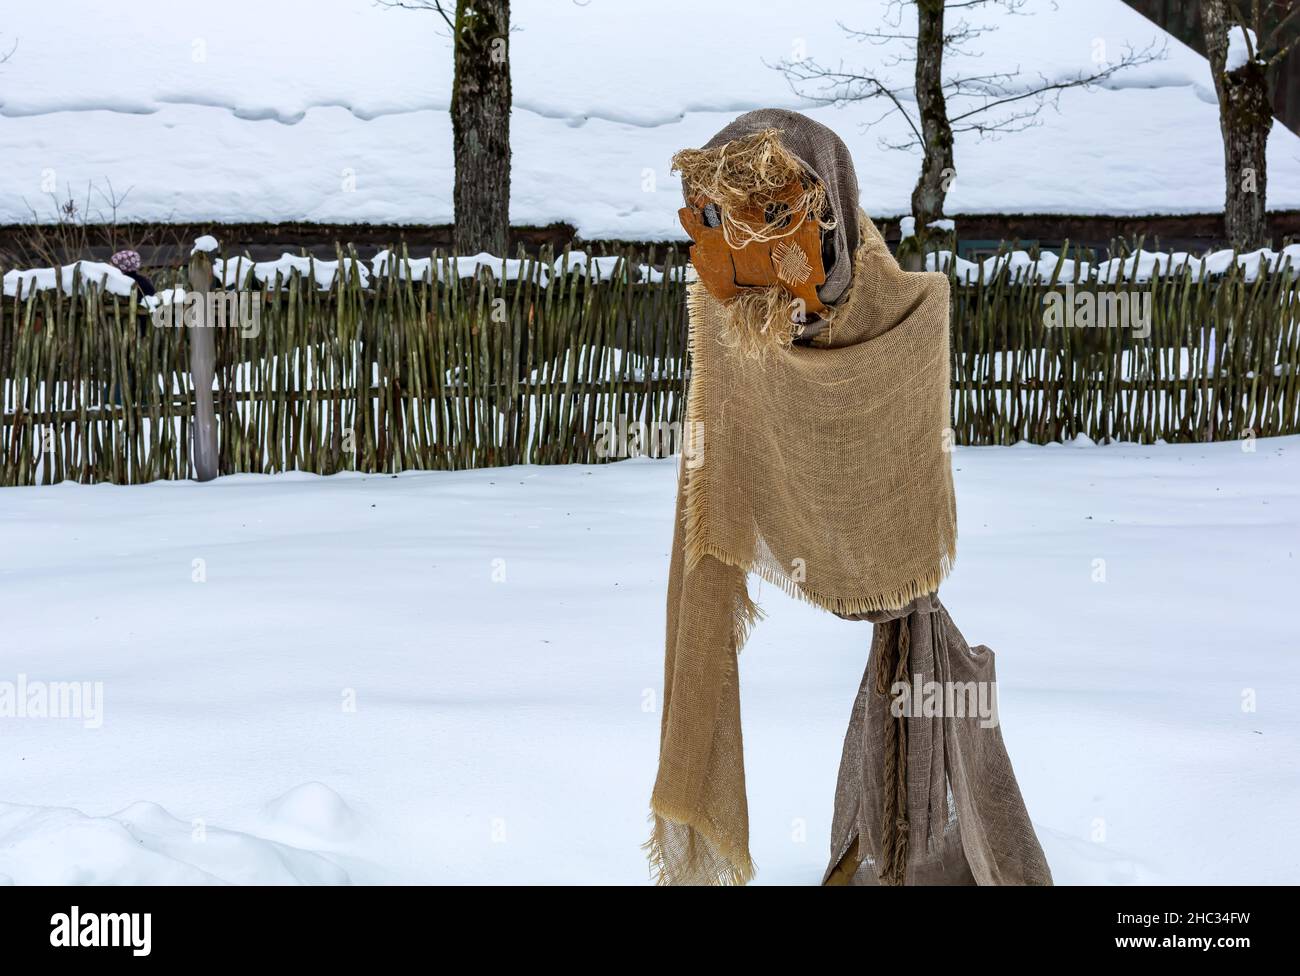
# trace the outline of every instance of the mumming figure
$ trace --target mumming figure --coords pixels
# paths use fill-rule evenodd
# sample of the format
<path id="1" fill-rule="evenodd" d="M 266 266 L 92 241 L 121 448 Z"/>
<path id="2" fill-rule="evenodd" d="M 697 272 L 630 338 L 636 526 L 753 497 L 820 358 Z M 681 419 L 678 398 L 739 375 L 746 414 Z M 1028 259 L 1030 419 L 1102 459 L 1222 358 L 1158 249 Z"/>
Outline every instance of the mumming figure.
<path id="1" fill-rule="evenodd" d="M 949 285 L 945 274 L 902 272 L 859 202 L 855 171 L 845 144 L 829 129 L 797 113 L 770 109 L 743 114 L 701 147 L 676 154 L 686 203 L 680 213 L 699 280 L 688 289 L 692 367 L 686 417 L 688 443 L 679 483 L 669 581 L 660 765 L 652 799 L 653 835 L 646 845 L 659 883 L 746 883 L 751 877 L 736 656 L 760 613 L 746 591 L 749 572 L 841 617 L 874 623 L 871 650 L 843 746 L 825 884 L 1051 884 L 1050 872 L 1028 816 L 998 728 L 974 702 L 996 700 L 992 651 L 967 645 L 936 595 L 955 558 L 956 514 L 950 463 Z M 918 714 L 910 688 L 961 689 Z"/>
<path id="2" fill-rule="evenodd" d="M 150 278 L 141 272 L 142 263 L 140 254 L 135 250 L 125 249 L 113 253 L 109 260 L 112 265 L 133 281 L 141 296 L 147 297 L 156 295 L 156 289 Z M 122 402 L 122 388 L 120 382 L 115 384 L 111 390 L 105 388 L 105 401 L 121 406 Z M 126 375 L 131 387 L 136 387 L 136 375 L 128 360 Z M 140 321 L 137 325 L 138 336 L 142 339 L 147 338 L 147 327 Z"/>

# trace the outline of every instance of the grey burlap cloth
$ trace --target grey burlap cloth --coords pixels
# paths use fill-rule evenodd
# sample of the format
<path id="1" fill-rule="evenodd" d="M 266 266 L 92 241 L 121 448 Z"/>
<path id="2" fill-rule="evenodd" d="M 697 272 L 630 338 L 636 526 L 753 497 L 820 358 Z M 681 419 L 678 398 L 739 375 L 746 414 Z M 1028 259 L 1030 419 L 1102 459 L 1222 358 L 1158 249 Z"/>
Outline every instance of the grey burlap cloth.
<path id="1" fill-rule="evenodd" d="M 914 884 L 1051 885 L 1052 876 L 1028 815 L 998 725 L 989 721 L 989 702 L 996 717 L 996 689 L 993 652 L 985 645 L 969 646 L 934 593 L 896 611 L 865 613 L 850 618 L 874 622 L 872 647 L 844 741 L 833 815 L 831 859 L 822 883 L 832 885 Z M 912 686 L 910 715 L 897 718 L 890 705 L 901 698 L 898 680 Z M 920 691 L 929 691 L 930 708 L 914 707 L 927 699 Z M 967 714 L 928 714 L 935 711 Z"/>

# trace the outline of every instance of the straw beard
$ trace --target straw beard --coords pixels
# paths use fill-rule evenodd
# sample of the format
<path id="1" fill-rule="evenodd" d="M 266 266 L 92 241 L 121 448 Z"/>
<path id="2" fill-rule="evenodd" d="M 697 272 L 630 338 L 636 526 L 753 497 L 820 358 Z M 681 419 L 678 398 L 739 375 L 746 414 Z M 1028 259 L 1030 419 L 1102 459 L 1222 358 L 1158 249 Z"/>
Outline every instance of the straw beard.
<path id="1" fill-rule="evenodd" d="M 798 307 L 789 292 L 777 285 L 747 289 L 725 304 L 725 328 L 720 338 L 727 347 L 744 358 L 762 362 L 773 349 L 788 349 L 805 329 L 804 323 L 799 320 Z"/>

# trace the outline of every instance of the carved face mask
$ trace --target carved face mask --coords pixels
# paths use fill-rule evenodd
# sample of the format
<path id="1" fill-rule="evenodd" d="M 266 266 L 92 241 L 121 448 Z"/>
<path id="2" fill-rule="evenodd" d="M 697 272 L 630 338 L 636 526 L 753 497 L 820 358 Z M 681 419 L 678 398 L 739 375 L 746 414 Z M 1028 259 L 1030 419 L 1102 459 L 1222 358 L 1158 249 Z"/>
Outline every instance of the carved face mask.
<path id="1" fill-rule="evenodd" d="M 727 301 L 746 289 L 779 286 L 802 303 L 801 312 L 818 315 L 827 309 L 817 296 L 817 287 L 826 281 L 821 244 L 821 223 L 800 204 L 806 196 L 804 186 L 796 180 L 774 195 L 766 207 L 755 206 L 724 212 L 720 205 L 698 195 L 690 198 L 690 205 L 679 209 L 679 219 L 693 242 L 689 254 L 702 283 L 716 299 Z"/>

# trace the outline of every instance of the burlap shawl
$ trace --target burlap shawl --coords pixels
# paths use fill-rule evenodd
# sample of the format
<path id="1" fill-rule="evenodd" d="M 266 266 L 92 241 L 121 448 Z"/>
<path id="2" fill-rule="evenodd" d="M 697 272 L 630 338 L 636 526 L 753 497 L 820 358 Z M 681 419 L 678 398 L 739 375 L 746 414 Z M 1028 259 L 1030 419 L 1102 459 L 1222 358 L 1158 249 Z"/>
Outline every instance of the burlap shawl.
<path id="1" fill-rule="evenodd" d="M 859 213 L 860 235 L 850 286 L 815 346 L 775 349 L 761 365 L 737 355 L 724 339 L 724 307 L 697 283 L 688 290 L 691 366 L 686 418 L 695 449 L 683 462 L 670 567 L 660 767 L 652 798 L 653 833 L 647 847 L 659 883 L 743 883 L 752 877 L 735 658 L 759 612 L 746 591 L 749 572 L 827 610 L 849 614 L 903 607 L 914 598 L 936 591 L 955 557 L 956 521 L 949 452 L 949 390 L 948 281 L 942 274 L 902 272 L 870 219 Z"/>

